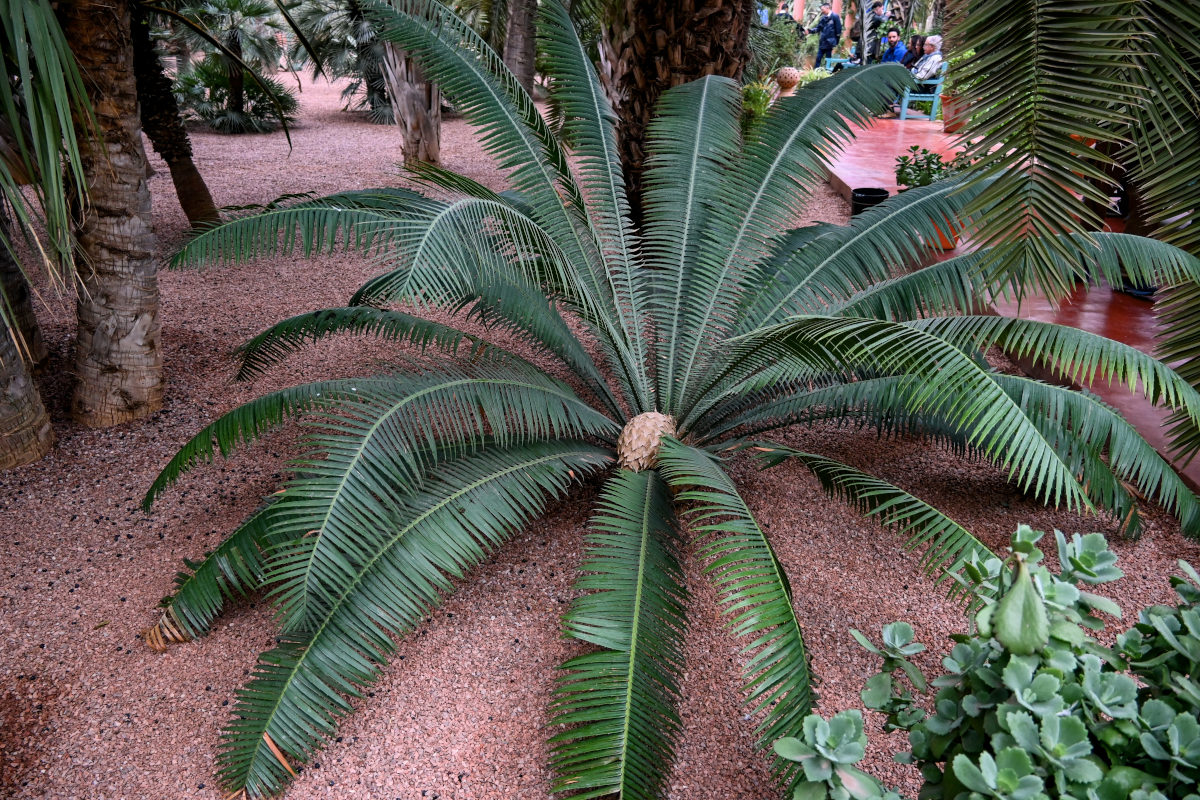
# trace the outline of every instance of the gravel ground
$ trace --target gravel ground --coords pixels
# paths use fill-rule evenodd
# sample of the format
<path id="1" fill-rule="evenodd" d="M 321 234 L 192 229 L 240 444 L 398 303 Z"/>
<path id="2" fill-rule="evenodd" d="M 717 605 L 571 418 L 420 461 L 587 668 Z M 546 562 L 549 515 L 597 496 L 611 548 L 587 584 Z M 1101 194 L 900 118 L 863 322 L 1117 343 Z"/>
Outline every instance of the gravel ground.
<path id="1" fill-rule="evenodd" d="M 308 309 L 341 304 L 373 270 L 368 260 L 338 255 L 308 262 L 283 258 L 201 272 L 165 271 L 161 277 L 167 386 L 165 408 L 149 419 L 107 430 L 85 430 L 66 421 L 71 305 L 61 297 L 41 312 L 54 359 L 45 382 L 60 443 L 44 462 L 0 475 L 0 518 L 10 532 L 0 571 L 0 796 L 19 798 L 217 798 L 213 754 L 235 690 L 273 639 L 270 611 L 261 600 L 236 606 L 204 640 L 155 655 L 140 640 L 183 557 L 198 557 L 235 526 L 280 479 L 295 431 L 282 431 L 229 460 L 195 472 L 144 515 L 137 504 L 159 468 L 184 440 L 215 416 L 267 390 L 319 377 L 364 372 L 389 351 L 373 343 L 347 339 L 303 353 L 251 385 L 231 383 L 230 349 L 269 323 Z M 419 632 L 400 644 L 398 657 L 330 744 L 292 787 L 289 798 L 452 798 L 468 800 L 547 796 L 546 707 L 556 665 L 577 650 L 559 636 L 557 615 L 571 599 L 570 583 L 594 489 L 583 487 L 478 569 Z M 875 633 L 889 620 L 908 618 L 932 647 L 925 666 L 933 666 L 962 617 L 901 550 L 898 541 L 822 495 L 815 480 L 793 465 L 760 472 L 746 462 L 733 468 L 789 571 L 820 684 L 821 712 L 859 706 L 857 692 L 876 664 L 852 642 L 848 627 Z M 193 135 L 198 164 L 220 205 L 262 202 L 289 191 L 328 192 L 397 182 L 398 134 L 339 111 L 338 86 L 306 83 L 291 152 L 281 134 L 229 138 L 198 131 Z M 738 709 L 739 648 L 722 631 L 714 594 L 693 562 L 687 577 L 694 596 L 681 710 L 686 728 L 670 781 L 671 799 L 775 797 L 763 759 L 753 753 L 753 723 Z M 931 499 L 998 548 L 1020 521 L 1048 529 L 1115 532 L 1112 523 L 1041 509 L 1006 483 L 998 470 L 911 442 L 881 441 L 868 432 L 830 428 L 788 432 L 789 443 L 844 458 Z M 1200 562 L 1200 547 L 1182 542 L 1176 522 L 1152 511 L 1141 540 L 1116 542 L 1127 577 L 1111 592 L 1129 615 L 1143 604 L 1173 599 L 1166 578 L 1180 556 Z M 503 180 L 462 122 L 444 125 L 445 164 L 499 189 Z M 154 157 L 155 220 L 164 257 L 179 243 L 186 227 L 163 163 Z M 867 768 L 914 791 L 914 776 L 890 761 L 888 748 L 901 745 L 876 733 Z M 848 218 L 845 202 L 823 187 L 807 217 L 837 222 Z"/>

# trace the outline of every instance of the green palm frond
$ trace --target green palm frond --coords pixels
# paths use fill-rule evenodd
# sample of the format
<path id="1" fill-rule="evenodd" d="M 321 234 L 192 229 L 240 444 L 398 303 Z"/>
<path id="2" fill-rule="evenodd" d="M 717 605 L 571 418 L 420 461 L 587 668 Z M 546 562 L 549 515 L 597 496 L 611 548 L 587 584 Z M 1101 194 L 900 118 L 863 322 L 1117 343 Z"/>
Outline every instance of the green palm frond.
<path id="1" fill-rule="evenodd" d="M 398 44 L 421 63 L 424 70 L 454 102 L 457 109 L 477 129 L 480 143 L 495 157 L 501 169 L 510 170 L 511 185 L 527 197 L 534 210 L 534 218 L 550 232 L 587 277 L 596 293 L 607 281 L 595 239 L 587 225 L 582 195 L 567 163 L 565 152 L 524 90 L 492 49 L 467 25 L 436 0 L 404 0 L 393 7 L 381 2 L 368 2 L 365 7 L 378 26 L 380 39 Z"/>
<path id="2" fill-rule="evenodd" d="M 1098 230 L 1102 223 L 1093 208 L 1107 205 L 1105 166 L 1112 161 L 1099 150 L 1086 147 L 1085 138 L 1105 143 L 1120 141 L 1129 117 L 1130 84 L 1124 68 L 1127 43 L 1137 33 L 1126 3 L 1110 0 L 1084 7 L 1069 0 L 1024 0 L 1020 2 L 974 2 L 953 36 L 973 47 L 976 55 L 961 66 L 958 79 L 971 87 L 965 98 L 973 110 L 963 136 L 968 157 L 975 162 L 973 174 L 991 180 L 968 210 L 982 219 L 974 239 L 983 246 L 993 247 L 989 274 L 1012 281 L 1015 291 L 1036 289 L 1057 297 L 1070 289 L 1047 264 L 1056 258 L 1078 260 L 1079 253 L 1061 233 Z"/>
<path id="3" fill-rule="evenodd" d="M 251 799 L 279 794 L 293 769 L 271 751 L 274 746 L 287 761 L 306 762 L 351 707 L 347 698 L 374 680 L 395 646 L 391 636 L 411 630 L 453 588 L 450 577 L 459 577 L 483 559 L 530 518 L 541 511 L 550 497 L 561 496 L 574 477 L 588 475 L 611 461 L 609 452 L 583 443 L 567 440 L 496 449 L 447 463 L 380 528 L 363 527 L 349 549 L 322 555 L 340 564 L 321 567 L 340 576 L 337 586 L 331 586 L 324 606 L 308 627 L 283 637 L 282 645 L 262 655 L 249 684 L 239 692 L 233 719 L 225 732 L 218 761 L 221 780 L 232 791 L 244 790 Z M 300 539 L 277 551 L 272 567 L 307 558 L 313 540 Z"/>
<path id="4" fill-rule="evenodd" d="M 568 388 L 532 370 L 505 366 L 393 376 L 388 386 L 359 391 L 360 400 L 351 407 L 320 410 L 306 421 L 308 455 L 298 463 L 299 475 L 291 480 L 273 506 L 272 526 L 284 538 L 304 541 L 309 560 L 272 568 L 266 578 L 275 588 L 285 631 L 306 626 L 321 610 L 330 586 L 340 586 L 342 561 L 324 555 L 352 548 L 364 528 L 384 527 L 408 496 L 418 489 L 443 453 L 429 446 L 434 443 L 461 443 L 464 448 L 476 448 L 487 440 L 500 447 L 525 441 L 594 435 L 613 441 L 617 432 L 613 423 L 578 400 Z M 329 575 L 320 566 L 334 570 Z"/>
<path id="5" fill-rule="evenodd" d="M 927 186 L 910 189 L 851 219 L 847 227 L 827 226 L 824 234 L 798 248 L 793 235 L 784 235 L 771 257 L 755 268 L 762 282 L 747 293 L 739 330 L 744 333 L 799 313 L 817 313 L 865 291 L 876 290 L 891 278 L 897 268 L 920 263 L 938 246 L 938 226 L 963 231 L 969 224 L 961 218 L 964 208 L 980 190 L 948 178 Z M 968 286 L 972 296 L 978 296 L 983 285 L 973 270 L 961 269 L 962 278 L 949 281 L 948 307 L 963 310 L 970 302 L 961 295 Z M 940 302 L 930 286 L 924 292 L 936 307 L 947 308 L 947 301 Z"/>
<path id="6" fill-rule="evenodd" d="M 397 221 L 415 212 L 427 200 L 412 191 L 400 189 L 375 189 L 341 193 L 318 199 L 306 199 L 291 203 L 274 204 L 258 213 L 233 219 L 220 226 L 207 229 L 188 241 L 172 259 L 172 266 L 197 266 L 292 254 L 298 250 L 306 257 L 336 251 L 340 247 L 378 253 L 391 243 Z"/>
<path id="7" fill-rule="evenodd" d="M 728 475 L 708 454 L 673 439 L 664 438 L 659 456 L 659 469 L 681 502 L 692 503 L 686 514 L 702 545 L 701 556 L 709 561 L 706 568 L 717 587 L 732 633 L 747 642 L 742 651 L 750 655 L 743 669 L 748 706 L 752 714 L 762 714 L 757 727 L 760 748 L 768 748 L 778 738 L 795 735 L 815 702 L 808 657 L 794 608 L 790 583 L 772 547 Z M 775 767 L 789 782 L 796 777 L 796 763 L 776 758 Z"/>
<path id="8" fill-rule="evenodd" d="M 665 342 L 676 342 L 683 327 L 684 299 L 695 294 L 691 284 L 697 274 L 692 268 L 701 245 L 710 202 L 723 191 L 723 175 L 732 167 L 740 144 L 739 116 L 741 101 L 740 89 L 733 80 L 710 76 L 666 91 L 658 101 L 659 116 L 649 124 L 647 135 L 648 168 L 644 177 L 644 202 L 646 222 L 645 253 L 657 290 L 652 297 L 650 312 Z M 675 408 L 675 362 L 669 348 L 661 348 L 657 362 L 659 399 L 663 408 Z"/>
<path id="9" fill-rule="evenodd" d="M 997 375 L 995 379 L 1036 422 L 1040 416 L 1046 435 L 1071 436 L 1091 451 L 1104 454 L 1104 467 L 1119 481 L 1134 484 L 1140 494 L 1156 502 L 1180 518 L 1184 532 L 1200 535 L 1200 502 L 1177 473 L 1124 417 L 1091 393 L 1074 391 L 1019 376 Z M 1124 518 L 1134 506 L 1118 506 L 1120 487 L 1110 489 L 1115 493 L 1114 499 L 1097 503 Z M 1097 488 L 1094 480 L 1085 481 L 1091 490 Z"/>
<path id="10" fill-rule="evenodd" d="M 164 605 L 166 612 L 187 635 L 194 638 L 207 632 L 212 622 L 231 598 L 245 596 L 259 589 L 265 572 L 265 552 L 283 540 L 272 534 L 270 519 L 272 497 L 199 562 L 184 561 L 188 571 L 176 575 L 176 589 Z"/>
<path id="11" fill-rule="evenodd" d="M 454 356 L 464 350 L 467 358 L 475 358 L 490 347 L 478 338 L 453 328 L 406 313 L 359 306 L 346 308 L 329 308 L 303 314 L 276 323 L 238 348 L 236 352 L 240 360 L 236 379 L 244 381 L 258 377 L 269 368 L 308 344 L 339 333 L 377 336 L 386 340 L 412 344 L 423 350 L 428 346 Z"/>
<path id="12" fill-rule="evenodd" d="M 77 137 L 96 135 L 96 125 L 77 63 L 55 17 L 54 5 L 48 0 L 0 0 L 0 59 L 6 66 L 6 78 L 0 82 L 0 196 L 12 211 L 18 228 L 48 269 L 52 279 L 59 287 L 66 287 L 73 272 L 72 218 L 68 187 L 87 187 Z M 0 324 L 6 324 L 10 318 L 7 301 L 0 295 Z M 12 248 L 16 244 L 7 238 L 13 231 L 0 230 L 0 247 Z M 21 189 L 28 185 L 29 195 Z"/>
<path id="13" fill-rule="evenodd" d="M 678 534 L 669 490 L 656 472 L 620 470 L 609 480 L 599 500 L 599 511 L 589 524 L 585 556 L 575 588 L 585 591 L 564 616 L 564 633 L 601 648 L 563 663 L 552 706 L 553 724 L 572 726 L 552 738 L 552 765 L 558 776 L 552 791 L 570 791 L 572 797 L 591 798 L 615 795 L 632 800 L 651 800 L 659 796 L 681 724 L 674 707 L 683 666 L 682 640 L 685 628 L 683 574 L 678 562 Z"/>
<path id="14" fill-rule="evenodd" d="M 646 339 L 640 332 L 647 300 L 644 280 L 638 280 L 642 271 L 638 240 L 632 227 L 616 139 L 616 118 L 589 57 L 564 6 L 548 2 L 538 7 L 539 42 L 555 78 L 551 88 L 553 101 L 566 120 L 562 136 L 571 141 L 578 165 L 579 181 L 587 203 L 588 215 L 606 259 L 606 269 L 619 318 L 629 340 L 633 358 L 642 368 L 637 372 L 639 403 L 647 406 L 651 401 L 646 365 Z M 570 91 L 557 91 L 563 85 L 570 86 Z"/>
<path id="15" fill-rule="evenodd" d="M 965 318 L 926 320 L 904 323 L 810 316 L 798 317 L 742 340 L 736 350 L 745 364 L 775 364 L 794 358 L 802 365 L 827 369 L 854 367 L 877 370 L 884 374 L 904 374 L 907 379 L 899 385 L 907 404 L 944 417 L 978 449 L 1006 467 L 1023 488 L 1048 503 L 1075 508 L 1091 508 L 1088 499 L 1052 446 L 992 379 L 986 367 L 944 338 L 945 328 L 924 329 L 931 323 L 950 325 Z M 1140 363 L 1136 357 L 1129 356 L 1133 363 Z M 1157 376 L 1160 370 L 1148 370 Z"/>
<path id="16" fill-rule="evenodd" d="M 149 511 L 155 499 L 178 480 L 180 476 L 199 464 L 211 462 L 218 451 L 222 457 L 227 457 L 239 446 L 252 443 L 287 420 L 314 409 L 358 401 L 360 387 L 384 384 L 380 379 L 360 380 L 350 379 L 319 382 L 289 388 L 265 395 L 226 413 L 193 436 L 162 469 L 143 498 L 143 508 Z"/>
<path id="17" fill-rule="evenodd" d="M 777 103 L 764 121 L 759 138 L 751 142 L 726 176 L 728 192 L 714 199 L 705 232 L 705 241 L 692 268 L 697 272 L 691 296 L 687 298 L 682 337 L 668 344 L 680 386 L 680 405 L 670 410 L 679 417 L 697 399 L 700 376 L 706 372 L 706 349 L 734 326 L 738 297 L 753 274 L 750 267 L 769 255 L 763 244 L 794 221 L 806 199 L 805 189 L 824 179 L 824 168 L 840 146 L 852 139 L 850 123 L 865 124 L 872 114 L 881 111 L 911 80 L 902 68 L 884 64 L 808 85 L 804 90 Z"/>
<path id="18" fill-rule="evenodd" d="M 954 520 L 914 495 L 896 486 L 844 463 L 819 455 L 800 451 L 770 442 L 752 446 L 758 456 L 770 467 L 787 460 L 795 460 L 810 470 L 830 496 L 849 503 L 865 516 L 873 518 L 884 527 L 895 529 L 899 535 L 908 537 L 904 545 L 907 550 L 921 550 L 920 565 L 927 575 L 936 576 L 938 583 L 960 573 L 965 563 L 976 558 L 997 557 L 990 549 Z M 963 595 L 964 582 L 952 581 L 950 591 L 951 597 Z"/>
<path id="19" fill-rule="evenodd" d="M 1083 330 L 1033 320 L 986 316 L 961 316 L 957 317 L 916 320 L 905 324 L 916 330 L 922 330 L 962 349 L 978 351 L 997 345 L 1017 358 L 1029 358 L 1060 376 L 1081 385 L 1091 385 L 1096 379 L 1119 382 L 1134 392 L 1140 392 L 1153 402 L 1185 410 L 1193 421 L 1200 421 L 1200 394 L 1177 375 L 1170 367 L 1132 347 Z"/>

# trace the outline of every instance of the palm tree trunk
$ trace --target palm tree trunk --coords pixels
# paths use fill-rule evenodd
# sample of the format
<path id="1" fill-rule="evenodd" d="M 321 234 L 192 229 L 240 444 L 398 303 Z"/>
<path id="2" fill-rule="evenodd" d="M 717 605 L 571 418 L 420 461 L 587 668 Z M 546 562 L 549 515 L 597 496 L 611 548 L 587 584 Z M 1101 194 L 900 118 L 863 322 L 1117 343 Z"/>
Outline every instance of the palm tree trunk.
<path id="1" fill-rule="evenodd" d="M 40 360 L 45 358 L 46 350 L 33 320 L 28 285 L 8 247 L 0 245 L 0 281 L 16 323 L 12 330 L 0 324 L 0 470 L 36 461 L 46 454 L 55 442 L 49 419 L 32 377 L 31 367 L 35 344 L 41 349 Z M 31 324 L 31 328 L 20 332 L 25 339 L 24 346 L 19 346 L 13 332 Z M 0 215 L 0 227 L 6 224 Z"/>
<path id="2" fill-rule="evenodd" d="M 435 84 L 426 81 L 418 67 L 404 52 L 390 43 L 385 43 L 383 72 L 396 121 L 402 132 L 404 163 L 409 164 L 419 161 L 434 164 L 440 163 L 440 135 L 441 107 L 440 92 Z"/>
<path id="3" fill-rule="evenodd" d="M 0 327 L 0 470 L 34 462 L 44 456 L 54 444 L 54 435 L 49 419 L 29 370 L 26 360 L 22 357 L 8 328 Z"/>
<path id="4" fill-rule="evenodd" d="M 536 0 L 509 0 L 503 60 L 527 92 L 532 94 L 535 71 L 535 61 L 536 57 L 534 25 L 534 13 L 536 6 Z"/>
<path id="5" fill-rule="evenodd" d="M 245 75 L 239 62 L 226 57 L 226 64 L 229 71 L 229 110 L 240 114 L 245 112 L 245 91 L 244 87 Z M 226 44 L 231 53 L 241 59 L 242 53 L 240 42 L 235 34 Z"/>
<path id="6" fill-rule="evenodd" d="M 71 410 L 76 420 L 91 426 L 114 425 L 150 414 L 162 405 L 162 373 L 158 292 L 145 151 L 142 144 L 133 65 L 130 0 L 73 0 L 60 6 L 64 31 L 74 51 L 88 90 L 102 139 L 84 136 L 80 140 L 81 161 L 88 183 L 90 203 L 78 228 L 78 324 L 75 360 L 76 384 Z"/>
<path id="7" fill-rule="evenodd" d="M 192 160 L 192 150 L 188 134 L 182 123 L 178 106 L 171 85 L 149 35 L 149 22 L 141 4 L 136 4 L 132 28 L 134 53 L 134 66 L 143 128 L 155 150 L 165 161 L 169 169 L 181 207 L 193 228 L 219 222 L 219 215 L 207 185 Z"/>
<path id="8" fill-rule="evenodd" d="M 644 147 L 646 129 L 659 96 L 668 88 L 711 74 L 739 79 L 748 58 L 748 34 L 756 8 L 755 0 L 623 0 L 601 24 L 601 78 L 618 117 L 618 144 L 625 169 L 626 186 L 635 218 L 640 218 L 641 176 L 645 154 Z"/>

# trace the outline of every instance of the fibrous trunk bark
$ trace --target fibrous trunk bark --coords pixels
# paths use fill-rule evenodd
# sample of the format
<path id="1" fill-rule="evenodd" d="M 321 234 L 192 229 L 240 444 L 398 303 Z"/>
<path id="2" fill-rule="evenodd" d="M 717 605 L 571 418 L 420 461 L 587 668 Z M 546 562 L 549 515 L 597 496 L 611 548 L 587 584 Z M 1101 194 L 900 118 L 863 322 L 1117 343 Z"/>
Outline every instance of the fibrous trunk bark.
<path id="1" fill-rule="evenodd" d="M 534 27 L 534 15 L 536 7 L 536 0 L 509 0 L 503 60 L 527 92 L 532 93 L 535 74 L 536 42 Z"/>
<path id="2" fill-rule="evenodd" d="M 757 6 L 753 0 L 623 0 L 601 24 L 601 78 L 618 117 L 618 140 L 631 207 L 636 218 L 640 215 L 645 133 L 658 98 L 667 89 L 707 75 L 721 75 L 739 80 L 748 57 L 748 35 Z"/>
<path id="3" fill-rule="evenodd" d="M 81 135 L 80 148 L 89 201 L 77 230 L 78 320 L 75 361 L 76 384 L 71 411 L 77 420 L 91 426 L 113 425 L 147 415 L 162 406 L 162 374 L 158 291 L 145 152 L 142 143 L 134 75 L 130 0 L 73 0 L 60 5 L 63 27 L 82 71 L 102 139 Z"/>
<path id="4" fill-rule="evenodd" d="M 134 66 L 143 128 L 154 149 L 166 161 L 182 209 L 193 227 L 207 226 L 219 221 L 219 214 L 206 183 L 193 162 L 190 139 L 183 125 L 171 81 L 166 75 L 160 58 L 150 38 L 150 28 L 146 13 L 139 3 L 134 8 L 133 30 Z"/>
<path id="5" fill-rule="evenodd" d="M 11 319 L 15 318 L 13 328 L 0 324 L 0 470 L 33 462 L 45 455 L 53 445 L 54 438 L 49 419 L 32 376 L 35 341 L 45 359 L 45 349 L 33 319 L 28 286 L 9 248 L 0 243 L 0 276 Z M 16 331 L 30 325 L 30 330 L 19 332 L 25 341 L 19 344 Z M 29 319 L 23 322 L 22 318 L 27 312 Z M 0 226 L 6 224 L 0 216 Z"/>
<path id="6" fill-rule="evenodd" d="M 423 74 L 405 52 L 390 43 L 386 43 L 384 51 L 383 72 L 396 122 L 401 128 L 404 163 L 424 162 L 432 164 L 440 164 L 440 137 L 441 107 L 440 92 L 435 84 L 425 80 Z"/>
<path id="7" fill-rule="evenodd" d="M 0 326 L 0 470 L 34 462 L 44 456 L 53 447 L 54 437 L 49 419 L 31 375 L 28 363 L 22 356 L 11 333 L 6 327 Z"/>

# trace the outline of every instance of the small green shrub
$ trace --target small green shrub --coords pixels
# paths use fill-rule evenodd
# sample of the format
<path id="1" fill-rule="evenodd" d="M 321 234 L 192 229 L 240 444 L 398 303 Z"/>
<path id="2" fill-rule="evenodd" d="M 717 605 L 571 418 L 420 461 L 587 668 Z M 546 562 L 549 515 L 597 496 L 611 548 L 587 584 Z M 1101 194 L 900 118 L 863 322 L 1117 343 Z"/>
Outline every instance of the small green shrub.
<path id="1" fill-rule="evenodd" d="M 742 85 L 742 109 L 740 125 L 744 139 L 749 139 L 757 127 L 765 120 L 770 108 L 776 87 L 771 81 L 755 81 Z"/>
<path id="2" fill-rule="evenodd" d="M 276 130 L 281 119 L 289 124 L 295 119 L 298 108 L 297 98 L 282 83 L 268 78 L 262 79 L 270 91 L 270 95 L 252 78 L 247 76 L 244 82 L 244 108 L 240 111 L 230 108 L 230 79 L 224 60 L 219 56 L 209 54 L 197 64 L 192 71 L 177 78 L 174 89 L 177 100 L 186 117 L 203 121 L 211 128 L 223 133 L 261 133 Z"/>
<path id="3" fill-rule="evenodd" d="M 1045 568 L 1037 543 L 1044 534 L 1022 526 L 1013 537 L 1012 555 L 1006 566 L 996 559 L 968 564 L 977 633 L 953 637 L 956 644 L 943 662 L 946 673 L 928 682 L 910 658 L 922 649 L 906 622 L 885 626 L 880 647 L 854 631 L 857 640 L 883 659 L 883 670 L 868 681 L 861 695 L 866 706 L 886 714 L 885 729 L 907 731 L 911 750 L 896 756 L 897 761 L 918 765 L 924 778 L 920 799 L 971 800 L 978 798 L 1112 800 L 1196 800 L 1195 787 L 1200 775 L 1200 688 L 1193 678 L 1200 663 L 1200 578 L 1187 562 L 1179 562 L 1187 578 L 1170 578 L 1182 602 L 1174 607 L 1154 606 L 1143 611 L 1135 627 L 1118 637 L 1114 648 L 1103 647 L 1090 633 L 1105 628 L 1098 614 L 1121 615 L 1117 605 L 1087 589 L 1123 576 L 1102 534 L 1067 537 L 1055 531 L 1060 573 Z M 935 689 L 930 711 L 918 705 L 912 693 Z M 850 798 L 880 797 L 850 792 Z"/>
<path id="4" fill-rule="evenodd" d="M 947 161 L 939 154 L 914 144 L 908 150 L 909 155 L 903 155 L 896 158 L 896 184 L 910 188 L 928 185 L 941 178 L 951 174 L 953 167 L 952 163 Z"/>

